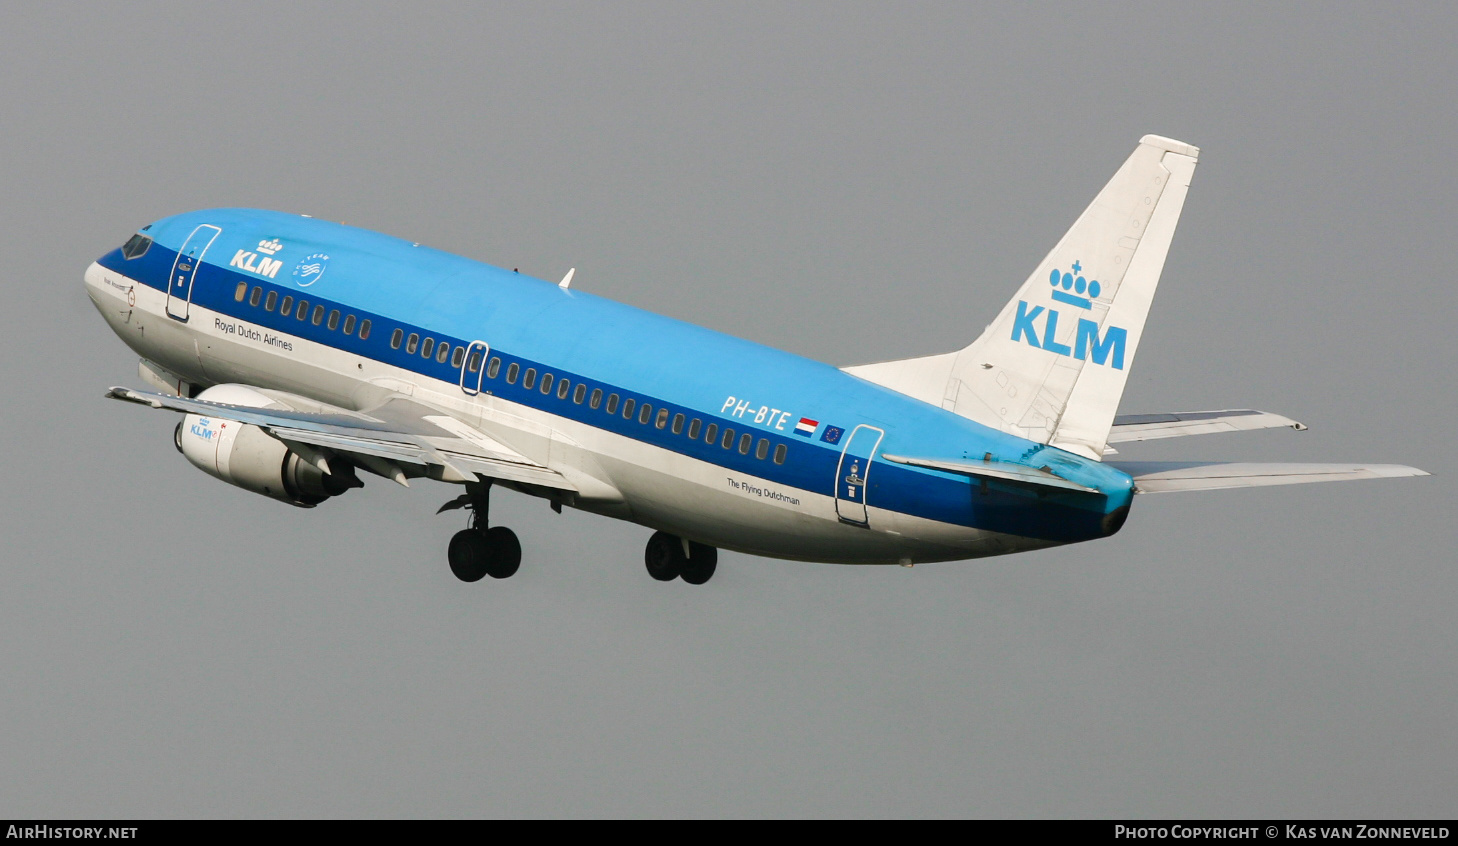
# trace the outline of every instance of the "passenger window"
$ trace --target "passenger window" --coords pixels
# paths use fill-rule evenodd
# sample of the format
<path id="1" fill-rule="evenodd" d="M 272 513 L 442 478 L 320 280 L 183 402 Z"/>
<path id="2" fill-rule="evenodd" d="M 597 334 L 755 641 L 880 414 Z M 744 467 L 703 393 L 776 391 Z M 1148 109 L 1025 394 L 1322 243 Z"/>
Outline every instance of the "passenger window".
<path id="1" fill-rule="evenodd" d="M 311 320 L 312 324 L 317 326 L 322 323 L 325 311 L 324 307 L 321 305 L 316 305 L 314 308 Z"/>
<path id="2" fill-rule="evenodd" d="M 579 405 L 583 403 L 586 395 L 586 388 L 585 384 L 579 383 L 574 391 L 573 398 L 574 403 Z"/>
<path id="3" fill-rule="evenodd" d="M 617 410 L 619 401 L 618 395 L 614 393 L 609 396 L 606 407 L 606 413 L 610 414 L 615 414 Z"/>
<path id="4" fill-rule="evenodd" d="M 328 329 L 332 331 L 337 330 L 339 325 L 341 315 L 339 310 L 331 310 L 328 320 Z"/>
<path id="5" fill-rule="evenodd" d="M 460 368 L 464 360 L 465 351 L 465 347 L 456 347 L 452 359 L 451 366 L 454 368 Z"/>
<path id="6" fill-rule="evenodd" d="M 782 465 L 785 463 L 787 452 L 787 448 L 785 444 L 780 444 L 775 447 L 774 456 L 774 463 L 778 465 Z"/>
<path id="7" fill-rule="evenodd" d="M 481 367 L 484 352 L 480 350 L 473 350 L 470 354 L 470 358 L 468 366 L 469 372 L 474 373 L 479 371 Z"/>
<path id="8" fill-rule="evenodd" d="M 674 416 L 672 431 L 674 435 L 682 434 L 685 421 L 685 415 L 679 413 Z"/>
<path id="9" fill-rule="evenodd" d="M 265 303 L 264 307 L 267 312 L 273 312 L 276 306 L 278 299 L 277 291 L 269 291 L 265 299 Z"/>
<path id="10" fill-rule="evenodd" d="M 403 336 L 403 330 L 397 329 L 392 333 L 391 340 L 391 349 L 397 349 L 400 347 Z"/>
<path id="11" fill-rule="evenodd" d="M 301 321 L 307 319 L 309 304 L 307 300 L 300 299 L 298 303 L 297 314 L 297 319 Z"/>
<path id="12" fill-rule="evenodd" d="M 239 282 L 235 291 L 235 302 L 242 302 L 247 294 L 248 288 L 248 284 L 245 280 L 244 282 Z"/>
<path id="13" fill-rule="evenodd" d="M 281 316 L 286 317 L 290 315 L 292 311 L 294 300 L 291 295 L 287 295 L 283 299 L 279 312 Z"/>
<path id="14" fill-rule="evenodd" d="M 553 374 L 549 373 L 542 374 L 541 388 L 540 389 L 542 394 L 549 394 L 550 392 L 553 381 Z"/>
<path id="15" fill-rule="evenodd" d="M 732 428 L 726 428 L 724 431 L 721 446 L 725 449 L 729 449 L 733 447 L 735 433 Z"/>
<path id="16" fill-rule="evenodd" d="M 635 406 L 636 400 L 632 398 L 628 398 L 624 400 L 623 417 L 630 420 L 632 419 Z"/>
<path id="17" fill-rule="evenodd" d="M 560 379 L 558 382 L 557 395 L 559 399 L 566 399 L 571 385 L 570 381 L 566 379 Z"/>
<path id="18" fill-rule="evenodd" d="M 421 354 L 423 358 L 429 359 L 434 351 L 435 340 L 433 338 L 427 337 L 422 344 L 421 350 Z"/>
<path id="19" fill-rule="evenodd" d="M 664 408 L 660 408 L 655 423 L 655 428 L 660 429 L 664 429 L 667 424 L 669 413 L 668 409 Z"/>
<path id="20" fill-rule="evenodd" d="M 688 438 L 692 440 L 697 440 L 701 429 L 701 423 L 700 419 L 695 418 L 690 423 L 688 431 Z"/>
<path id="21" fill-rule="evenodd" d="M 493 357 L 490 362 L 487 372 L 487 376 L 494 379 L 499 374 L 501 361 L 499 357 Z"/>
<path id="22" fill-rule="evenodd" d="M 129 260 L 137 258 L 144 254 L 148 249 L 152 243 L 152 239 L 139 234 L 135 234 L 122 246 L 122 252 L 125 259 Z"/>
<path id="23" fill-rule="evenodd" d="M 419 342 L 419 337 L 418 333 L 411 333 L 406 340 L 406 345 L 405 349 L 408 354 L 414 354 L 418 348 Z"/>
<path id="24" fill-rule="evenodd" d="M 709 423 L 705 435 L 705 442 L 709 444 L 715 443 L 718 431 L 718 427 L 716 423 Z"/>
<path id="25" fill-rule="evenodd" d="M 352 335 L 356 324 L 356 317 L 351 314 L 345 318 L 343 330 L 346 335 Z"/>
<path id="26" fill-rule="evenodd" d="M 360 327 L 359 338 L 363 340 L 369 337 L 371 326 L 371 322 L 368 318 L 361 322 Z"/>
<path id="27" fill-rule="evenodd" d="M 249 299 L 249 305 L 256 308 L 259 304 L 262 296 L 262 291 L 261 287 L 254 287 Z"/>
<path id="28" fill-rule="evenodd" d="M 533 388 L 536 381 L 537 373 L 534 368 L 528 368 L 525 372 L 522 383 L 523 387 L 529 390 Z"/>
<path id="29" fill-rule="evenodd" d="M 450 351 L 450 345 L 445 342 L 441 342 L 437 350 L 436 359 L 438 363 L 445 363 L 449 357 Z"/>
<path id="30" fill-rule="evenodd" d="M 593 389 L 590 398 L 589 405 L 591 409 L 595 410 L 599 408 L 602 400 L 603 394 L 602 389 Z"/>
<path id="31" fill-rule="evenodd" d="M 748 455 L 754 440 L 752 435 L 748 433 L 741 436 L 739 444 L 739 453 Z"/>
<path id="32" fill-rule="evenodd" d="M 756 447 L 755 454 L 756 459 L 763 460 L 767 457 L 769 450 L 769 440 L 761 438 L 758 442 Z"/>
<path id="33" fill-rule="evenodd" d="M 518 364 L 513 363 L 508 366 L 506 380 L 508 384 L 515 384 L 519 370 Z"/>

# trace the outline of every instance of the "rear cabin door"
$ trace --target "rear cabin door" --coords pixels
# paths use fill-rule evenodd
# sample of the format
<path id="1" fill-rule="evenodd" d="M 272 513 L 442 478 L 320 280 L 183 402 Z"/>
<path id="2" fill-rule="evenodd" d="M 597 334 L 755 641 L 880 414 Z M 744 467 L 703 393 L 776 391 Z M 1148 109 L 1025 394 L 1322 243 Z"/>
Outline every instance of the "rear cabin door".
<path id="1" fill-rule="evenodd" d="M 872 460 L 884 434 L 883 429 L 863 424 L 857 426 L 845 443 L 836 472 L 835 504 L 837 513 L 842 522 L 869 528 L 867 507 L 869 477 L 872 467 Z"/>
<path id="2" fill-rule="evenodd" d="M 221 231 L 219 227 L 207 224 L 203 224 L 196 227 L 179 250 L 169 278 L 166 311 L 168 316 L 183 322 L 187 322 L 193 283 L 198 267 L 208 249 Z"/>

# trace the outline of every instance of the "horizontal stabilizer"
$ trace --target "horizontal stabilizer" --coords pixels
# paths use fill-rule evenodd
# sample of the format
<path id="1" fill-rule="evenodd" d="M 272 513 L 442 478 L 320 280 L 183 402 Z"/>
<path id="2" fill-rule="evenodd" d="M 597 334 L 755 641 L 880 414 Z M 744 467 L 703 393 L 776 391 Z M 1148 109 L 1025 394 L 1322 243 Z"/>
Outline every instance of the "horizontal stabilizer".
<path id="1" fill-rule="evenodd" d="M 1159 439 L 1192 435 L 1286 427 L 1301 431 L 1308 428 L 1303 424 L 1277 414 L 1247 409 L 1126 415 L 1115 416 L 1107 442 L 1119 443 Z"/>
<path id="2" fill-rule="evenodd" d="M 1137 493 L 1148 493 L 1235 488 L 1430 475 L 1419 469 L 1401 465 L 1373 464 L 1269 463 L 1147 462 L 1108 462 L 1112 466 L 1133 477 Z"/>
<path id="3" fill-rule="evenodd" d="M 1098 493 L 1097 489 L 1088 487 L 1065 479 L 1049 471 L 1005 462 L 989 461 L 982 462 L 916 458 L 882 454 L 882 458 L 890 462 L 968 476 L 1038 487 L 1048 487 L 1083 492 Z"/>

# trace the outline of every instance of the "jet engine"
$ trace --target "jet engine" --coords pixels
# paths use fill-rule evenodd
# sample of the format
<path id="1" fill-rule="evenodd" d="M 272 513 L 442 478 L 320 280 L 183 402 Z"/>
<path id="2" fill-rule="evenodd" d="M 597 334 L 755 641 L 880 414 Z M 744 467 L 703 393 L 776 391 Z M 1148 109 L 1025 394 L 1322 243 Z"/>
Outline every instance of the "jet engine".
<path id="1" fill-rule="evenodd" d="M 319 460 L 317 455 L 303 456 L 255 425 L 238 423 L 222 417 L 186 414 L 174 434 L 175 445 L 188 461 L 204 472 L 227 483 L 300 507 L 310 507 L 362 484 L 354 474 L 353 467 L 339 459 L 329 462 Z M 287 407 L 252 388 L 240 385 L 218 385 L 202 392 L 197 398 L 236 406 L 282 409 Z M 316 464 L 323 464 L 331 472 L 326 472 Z"/>

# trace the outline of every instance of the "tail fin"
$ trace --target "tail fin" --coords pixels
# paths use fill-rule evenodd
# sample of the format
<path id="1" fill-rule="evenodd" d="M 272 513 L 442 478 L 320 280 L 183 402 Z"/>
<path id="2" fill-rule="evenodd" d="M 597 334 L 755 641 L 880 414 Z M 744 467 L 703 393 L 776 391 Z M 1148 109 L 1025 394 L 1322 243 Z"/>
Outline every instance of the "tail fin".
<path id="1" fill-rule="evenodd" d="M 1153 135 L 1142 138 L 1138 147 L 977 341 L 956 353 L 849 368 L 847 372 L 931 402 L 988 426 L 1100 460 L 1197 161 L 1198 148 Z"/>

